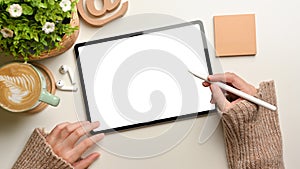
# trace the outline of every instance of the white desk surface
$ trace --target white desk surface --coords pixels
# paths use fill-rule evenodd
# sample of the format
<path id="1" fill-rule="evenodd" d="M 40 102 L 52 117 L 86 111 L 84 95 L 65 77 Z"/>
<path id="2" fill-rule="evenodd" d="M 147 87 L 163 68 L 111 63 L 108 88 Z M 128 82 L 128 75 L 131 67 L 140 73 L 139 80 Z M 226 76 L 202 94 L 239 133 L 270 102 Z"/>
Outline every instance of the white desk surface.
<path id="1" fill-rule="evenodd" d="M 300 164 L 298 159 L 300 155 L 300 135 L 298 134 L 300 130 L 300 108 L 298 105 L 300 89 L 296 83 L 300 81 L 299 73 L 300 69 L 299 44 L 300 34 L 300 2 L 296 0 L 288 0 L 284 1 L 274 0 L 246 0 L 242 1 L 230 0 L 216 0 L 214 1 L 193 0 L 129 0 L 129 9 L 126 16 L 147 13 L 159 13 L 171 15 L 189 21 L 199 19 L 203 21 L 208 40 L 213 43 L 213 15 L 233 14 L 252 13 L 256 14 L 257 48 L 257 56 L 242 57 L 218 58 L 224 71 L 235 72 L 256 86 L 263 80 L 275 79 L 276 85 L 281 128 L 283 133 L 284 149 L 284 158 L 286 168 L 300 168 Z M 183 141 L 171 150 L 161 155 L 150 158 L 138 159 L 123 158 L 104 151 L 97 147 L 93 147 L 91 151 L 100 151 L 103 156 L 89 168 L 101 168 L 105 169 L 128 168 L 134 169 L 147 168 L 168 168 L 177 169 L 186 168 L 193 169 L 200 168 L 219 169 L 228 169 L 225 154 L 223 135 L 221 126 L 220 124 L 216 130 L 206 143 L 202 144 L 198 144 L 197 140 L 206 118 L 202 117 L 197 120 L 191 131 Z M 64 121 L 68 121 L 72 122 L 77 121 L 72 93 L 57 91 L 57 95 L 61 98 L 61 104 L 56 108 L 49 107 L 42 112 L 31 115 L 21 115 L 9 113 L 0 109 L 0 162 L 1 168 L 10 168 L 16 160 L 33 129 L 37 127 L 44 127 L 49 131 L 57 124 Z M 40 61 L 52 70 L 56 78 L 68 80 L 67 76 L 60 75 L 58 71 L 59 66 L 63 64 L 67 64 L 71 67 L 76 67 L 72 48 L 60 56 L 42 61 Z M 122 23 L 122 19 L 110 25 L 111 29 L 99 28 L 95 28 L 88 25 L 81 21 L 81 28 L 79 37 L 77 42 L 87 41 L 97 31 L 103 29 L 108 34 L 120 34 L 121 27 L 114 29 L 113 24 Z M 129 132 L 129 134 L 136 134 L 145 131 L 154 133 L 159 131 L 164 125 Z M 1 58 L 1 64 L 7 60 Z M 210 53 L 213 58 L 214 53 Z"/>

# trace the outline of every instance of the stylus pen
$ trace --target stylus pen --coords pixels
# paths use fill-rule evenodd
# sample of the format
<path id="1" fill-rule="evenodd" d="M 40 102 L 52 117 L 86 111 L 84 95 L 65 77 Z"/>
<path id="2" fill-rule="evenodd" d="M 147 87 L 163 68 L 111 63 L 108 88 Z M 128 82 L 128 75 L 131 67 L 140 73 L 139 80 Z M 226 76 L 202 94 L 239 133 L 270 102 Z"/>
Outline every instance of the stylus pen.
<path id="1" fill-rule="evenodd" d="M 196 77 L 212 84 L 216 84 L 217 85 L 221 88 L 236 95 L 249 101 L 258 105 L 262 106 L 271 110 L 274 111 L 277 109 L 274 105 L 271 105 L 271 104 L 259 99 L 252 96 L 234 88 L 230 86 L 220 82 L 212 82 L 210 81 L 206 78 L 195 74 L 190 71 L 188 72 L 192 74 L 192 75 Z"/>

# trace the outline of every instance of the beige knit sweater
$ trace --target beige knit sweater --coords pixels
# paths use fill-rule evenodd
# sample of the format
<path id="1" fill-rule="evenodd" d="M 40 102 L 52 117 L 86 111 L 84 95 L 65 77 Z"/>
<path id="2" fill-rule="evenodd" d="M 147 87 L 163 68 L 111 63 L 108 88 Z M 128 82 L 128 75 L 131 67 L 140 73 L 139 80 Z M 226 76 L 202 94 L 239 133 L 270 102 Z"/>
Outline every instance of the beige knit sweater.
<path id="1" fill-rule="evenodd" d="M 245 100 L 244 100 L 234 105 L 229 111 L 223 112 L 222 119 L 226 149 L 227 159 L 230 169 L 284 169 L 283 158 L 282 138 L 279 125 L 278 112 L 269 110 L 265 108 L 251 103 Z M 277 105 L 276 99 L 274 83 L 273 81 L 269 82 L 261 82 L 257 97 L 274 105 Z"/>
<path id="2" fill-rule="evenodd" d="M 259 107 L 245 100 L 238 103 L 229 110 L 223 113 L 222 118 L 228 163 L 230 169 L 283 169 L 284 167 L 283 162 L 282 141 L 278 118 L 278 112 L 268 110 L 262 107 Z M 35 129 L 18 159 L 12 169 L 72 169 L 73 167 L 53 152 L 50 145 L 45 141 L 46 133 L 39 129 Z M 276 100 L 274 84 L 273 82 L 265 82 L 260 84 L 259 92 L 258 92 L 257 97 L 262 99 L 272 104 L 276 105 Z"/>
<path id="3" fill-rule="evenodd" d="M 67 162 L 61 158 L 56 155 L 52 150 L 51 146 L 46 142 L 46 135 L 47 135 L 44 131 L 44 130 L 39 129 L 35 129 L 32 134 L 25 146 L 21 154 L 18 159 L 15 163 L 12 169 L 73 169 L 73 167 Z"/>

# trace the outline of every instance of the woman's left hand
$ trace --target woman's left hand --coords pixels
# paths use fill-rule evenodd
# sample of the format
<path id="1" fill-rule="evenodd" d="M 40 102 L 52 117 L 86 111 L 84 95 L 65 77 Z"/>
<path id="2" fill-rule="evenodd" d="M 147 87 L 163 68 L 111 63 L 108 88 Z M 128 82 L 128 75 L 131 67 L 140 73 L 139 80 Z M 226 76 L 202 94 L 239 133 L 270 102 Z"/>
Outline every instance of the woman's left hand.
<path id="1" fill-rule="evenodd" d="M 91 123 L 87 121 L 84 122 L 80 122 L 70 123 L 66 122 L 58 125 L 54 128 L 46 138 L 47 141 L 51 146 L 54 152 L 57 155 L 65 160 L 69 163 L 76 169 L 83 169 L 88 167 L 101 155 L 97 152 L 95 152 L 82 159 L 81 158 L 84 152 L 86 152 L 92 145 L 104 138 L 104 134 L 98 134 L 84 139 L 78 143 L 79 139 L 88 133 L 95 128 L 99 127 L 100 123 L 96 122 Z"/>

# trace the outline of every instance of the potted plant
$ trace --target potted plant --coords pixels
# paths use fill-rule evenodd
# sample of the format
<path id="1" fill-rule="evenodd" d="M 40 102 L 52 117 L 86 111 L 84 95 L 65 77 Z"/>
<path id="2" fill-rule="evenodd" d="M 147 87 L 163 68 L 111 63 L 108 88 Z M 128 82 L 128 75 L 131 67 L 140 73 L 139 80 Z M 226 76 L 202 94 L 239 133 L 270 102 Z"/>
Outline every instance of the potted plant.
<path id="1" fill-rule="evenodd" d="M 30 60 L 41 59 L 57 55 L 62 53 L 71 47 L 76 40 L 79 32 L 79 21 L 76 6 L 77 0 L 4 0 L 0 0 L 0 53 L 4 53 L 7 55 L 13 56 L 17 59 L 23 58 L 26 61 Z"/>

